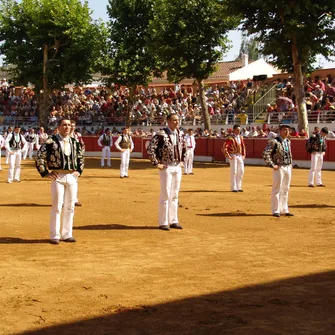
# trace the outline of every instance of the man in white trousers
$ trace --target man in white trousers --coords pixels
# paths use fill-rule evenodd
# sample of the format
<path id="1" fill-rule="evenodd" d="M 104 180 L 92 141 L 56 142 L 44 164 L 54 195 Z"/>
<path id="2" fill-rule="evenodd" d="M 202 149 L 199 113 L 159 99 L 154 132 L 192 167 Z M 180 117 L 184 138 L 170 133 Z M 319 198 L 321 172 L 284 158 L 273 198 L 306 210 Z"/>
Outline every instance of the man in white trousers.
<path id="1" fill-rule="evenodd" d="M 13 129 L 12 127 L 8 127 L 8 128 L 4 134 L 4 139 L 7 140 L 5 139 L 9 136 L 8 135 L 12 133 Z M 9 152 L 6 147 L 6 159 L 5 164 L 9 164 L 9 156 L 10 158 Z"/>
<path id="2" fill-rule="evenodd" d="M 80 133 L 76 131 L 76 122 L 75 120 L 71 120 L 71 129 L 70 136 L 78 141 L 80 145 L 82 150 L 82 154 L 84 155 L 85 153 L 85 146 L 84 142 Z M 80 207 L 83 205 L 79 202 L 78 197 L 78 195 L 77 196 L 75 204 L 76 207 Z M 77 193 L 78 194 L 78 191 Z"/>
<path id="3" fill-rule="evenodd" d="M 0 171 L 2 171 L 1 158 L 2 160 L 1 155 L 2 154 L 1 151 L 5 144 L 5 140 L 3 136 L 0 134 Z"/>
<path id="4" fill-rule="evenodd" d="M 285 124 L 279 126 L 279 136 L 269 140 L 267 145 L 263 152 L 263 157 L 267 165 L 273 169 L 273 181 L 271 197 L 271 203 L 272 215 L 275 217 L 280 217 L 280 215 L 293 216 L 293 214 L 289 212 L 288 205 L 288 195 L 290 186 L 292 167 L 292 163 L 291 144 L 288 138 L 290 131 L 290 126 Z"/>
<path id="5" fill-rule="evenodd" d="M 36 168 L 42 177 L 47 177 L 51 179 L 51 184 L 52 206 L 50 214 L 50 243 L 55 245 L 59 244 L 61 240 L 65 242 L 76 242 L 76 239 L 72 236 L 75 206 L 75 202 L 77 197 L 77 179 L 82 174 L 84 167 L 84 159 L 80 143 L 74 138 L 70 137 L 71 127 L 71 121 L 67 118 L 63 118 L 58 121 L 59 133 L 53 135 L 43 143 L 37 153 L 36 162 Z"/>
<path id="6" fill-rule="evenodd" d="M 178 220 L 178 198 L 182 175 L 182 170 L 186 153 L 186 147 L 183 135 L 178 129 L 179 119 L 178 115 L 174 114 L 169 114 L 167 118 L 168 127 L 157 132 L 153 137 L 148 147 L 147 152 L 152 164 L 159 170 L 160 180 L 160 193 L 158 215 L 158 219 L 159 229 L 166 231 L 170 231 L 170 228 L 179 229 L 183 229 Z"/>
<path id="7" fill-rule="evenodd" d="M 134 144 L 132 139 L 130 135 L 129 134 L 129 127 L 125 127 L 122 129 L 122 133 L 118 138 L 115 143 L 115 147 L 121 152 L 120 175 L 120 178 L 129 178 L 128 171 L 129 168 L 130 154 L 134 149 Z"/>
<path id="8" fill-rule="evenodd" d="M 240 133 L 241 129 L 239 125 L 234 125 L 232 134 L 229 136 L 223 146 L 222 150 L 225 156 L 229 158 L 230 168 L 230 176 L 231 192 L 243 192 L 242 186 L 242 182 L 244 174 L 244 160 L 246 155 L 246 151 L 245 147 L 244 140 Z"/>
<path id="9" fill-rule="evenodd" d="M 111 148 L 113 145 L 113 140 L 111 134 L 111 132 L 109 128 L 106 128 L 104 134 L 101 135 L 98 140 L 98 145 L 103 148 L 102 149 L 101 163 L 101 167 L 104 167 L 105 163 L 105 158 L 107 161 L 107 166 L 110 167 L 111 167 Z"/>
<path id="10" fill-rule="evenodd" d="M 9 161 L 8 178 L 7 183 L 12 183 L 13 181 L 20 182 L 21 162 L 22 157 L 22 153 L 26 150 L 27 143 L 23 135 L 20 134 L 21 128 L 20 126 L 15 126 L 13 132 L 6 137 L 5 146 L 9 154 Z"/>
<path id="11" fill-rule="evenodd" d="M 186 136 L 185 135 L 186 151 L 187 149 L 186 153 L 184 171 L 185 175 L 193 175 L 193 166 L 194 156 L 194 152 L 196 145 L 195 137 L 194 136 L 193 131 L 192 129 L 188 129 L 188 132 Z"/>
<path id="12" fill-rule="evenodd" d="M 309 173 L 308 182 L 308 186 L 311 187 L 317 186 L 318 187 L 326 187 L 322 182 L 321 173 L 323 163 L 323 159 L 326 152 L 327 147 L 326 142 L 326 136 L 328 135 L 329 131 L 327 127 L 323 127 L 320 132 L 315 133 L 317 134 L 312 134 L 307 143 L 306 146 L 308 150 L 311 154 L 311 165 Z M 314 183 L 315 180 L 315 185 Z"/>
<path id="13" fill-rule="evenodd" d="M 29 132 L 25 134 L 25 138 L 27 142 L 27 147 L 23 155 L 23 159 L 25 160 L 28 154 L 29 159 L 32 159 L 34 147 L 37 142 L 37 137 L 38 137 L 33 128 L 32 128 L 27 131 Z"/>

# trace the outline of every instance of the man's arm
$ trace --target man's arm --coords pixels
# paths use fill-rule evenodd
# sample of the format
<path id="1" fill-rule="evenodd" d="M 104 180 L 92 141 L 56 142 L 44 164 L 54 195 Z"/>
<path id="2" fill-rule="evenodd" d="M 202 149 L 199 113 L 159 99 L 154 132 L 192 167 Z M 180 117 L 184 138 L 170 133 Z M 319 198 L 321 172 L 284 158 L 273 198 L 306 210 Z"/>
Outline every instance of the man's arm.
<path id="1" fill-rule="evenodd" d="M 119 144 L 121 141 L 121 136 L 119 136 L 115 142 L 115 148 L 116 146 L 117 150 L 122 151 L 122 149 Z"/>
<path id="2" fill-rule="evenodd" d="M 272 153 L 275 148 L 276 144 L 275 140 L 273 139 L 272 139 L 268 141 L 267 145 L 264 150 L 263 153 L 263 158 L 265 162 L 269 167 L 273 168 L 276 166 L 272 159 Z"/>
<path id="3" fill-rule="evenodd" d="M 154 166 L 156 166 L 160 163 L 156 155 L 156 151 L 158 147 L 159 141 L 159 139 L 157 135 L 153 136 L 147 149 L 147 153 L 151 162 Z"/>
<path id="4" fill-rule="evenodd" d="M 76 170 L 79 174 L 80 176 L 83 172 L 84 168 L 84 152 L 82 147 L 78 140 L 77 142 L 76 140 L 75 144 L 77 149 L 77 168 Z"/>
<path id="5" fill-rule="evenodd" d="M 41 176 L 44 177 L 48 175 L 49 173 L 49 171 L 47 165 L 47 155 L 48 157 L 47 148 L 47 144 L 45 143 L 43 143 L 37 152 L 35 164 L 36 167 Z"/>

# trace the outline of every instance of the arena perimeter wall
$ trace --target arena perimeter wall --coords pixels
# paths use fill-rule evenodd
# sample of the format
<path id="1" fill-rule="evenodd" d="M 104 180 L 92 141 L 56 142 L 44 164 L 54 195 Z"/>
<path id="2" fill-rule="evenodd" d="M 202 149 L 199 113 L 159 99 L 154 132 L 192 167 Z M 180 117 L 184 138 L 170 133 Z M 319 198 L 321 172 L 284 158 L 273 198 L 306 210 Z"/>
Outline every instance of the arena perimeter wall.
<path id="1" fill-rule="evenodd" d="M 209 162 L 218 161 L 226 161 L 221 149 L 226 139 L 212 139 L 202 138 L 200 139 L 196 139 L 195 161 Z M 267 143 L 268 139 L 245 139 L 246 153 L 247 153 L 245 163 L 249 165 L 265 165 L 262 155 L 264 149 Z M 306 139 L 291 139 L 291 143 L 293 160 L 293 165 L 304 168 L 310 168 L 310 154 L 307 153 L 305 147 Z M 147 138 L 134 137 L 134 150 L 131 157 L 136 158 L 148 158 L 146 149 L 151 140 Z M 323 167 L 326 169 L 335 170 L 335 140 L 327 140 L 327 151 L 324 159 L 324 163 Z M 86 148 L 86 156 L 99 156 L 102 148 L 97 145 L 98 137 L 91 136 L 83 137 Z M 112 157 L 119 157 L 118 151 L 113 144 L 112 150 Z M 113 141 L 114 143 L 118 137 L 113 137 Z"/>

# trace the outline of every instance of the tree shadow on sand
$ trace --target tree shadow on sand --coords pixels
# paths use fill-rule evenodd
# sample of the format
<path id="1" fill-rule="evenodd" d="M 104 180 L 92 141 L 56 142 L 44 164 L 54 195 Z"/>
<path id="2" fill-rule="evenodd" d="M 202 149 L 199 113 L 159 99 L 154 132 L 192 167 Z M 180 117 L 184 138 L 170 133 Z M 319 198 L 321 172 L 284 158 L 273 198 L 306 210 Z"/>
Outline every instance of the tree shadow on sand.
<path id="1" fill-rule="evenodd" d="M 72 334 L 143 334 L 147 335 L 156 334 L 162 335 L 173 334 L 217 335 L 221 334 L 248 335 L 300 334 L 309 335 L 315 334 L 332 335 L 335 331 L 334 311 L 335 307 L 335 271 L 330 271 L 251 286 L 228 291 L 223 291 L 150 306 L 140 305 L 131 309 L 126 306 L 115 306 L 112 301 L 103 309 L 113 311 L 97 317 L 75 321 L 70 323 L 52 326 L 25 332 L 19 334 L 43 335 L 60 334 L 65 335 Z"/>

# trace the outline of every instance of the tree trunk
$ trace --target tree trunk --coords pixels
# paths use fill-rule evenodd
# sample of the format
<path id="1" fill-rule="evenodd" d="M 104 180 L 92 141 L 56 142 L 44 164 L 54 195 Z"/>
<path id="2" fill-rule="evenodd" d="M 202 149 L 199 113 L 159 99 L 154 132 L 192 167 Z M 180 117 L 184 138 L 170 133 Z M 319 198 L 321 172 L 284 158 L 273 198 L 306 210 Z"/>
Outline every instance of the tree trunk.
<path id="1" fill-rule="evenodd" d="M 125 125 L 128 127 L 130 127 L 132 122 L 131 114 L 132 108 L 133 110 L 134 100 L 134 96 L 135 88 L 131 86 L 129 89 L 129 94 L 127 107 L 126 114 L 126 118 Z"/>
<path id="2" fill-rule="evenodd" d="M 48 115 L 49 103 L 48 99 L 49 95 L 48 82 L 47 68 L 48 60 L 48 45 L 44 45 L 43 56 L 43 91 L 40 97 L 40 109 L 39 113 L 40 121 L 40 126 L 42 126 L 46 129 L 48 125 Z"/>
<path id="3" fill-rule="evenodd" d="M 304 82 L 304 75 L 301 64 L 299 60 L 299 57 L 296 38 L 294 37 L 292 41 L 292 52 L 294 72 L 294 81 L 295 105 L 298 111 L 298 127 L 299 131 L 304 129 L 309 135 L 308 121 L 307 110 L 305 100 L 305 94 L 303 80 Z"/>
<path id="4" fill-rule="evenodd" d="M 204 86 L 204 80 L 197 80 L 199 92 L 200 94 L 200 101 L 202 112 L 203 117 L 204 121 L 204 130 L 211 130 L 211 123 L 210 116 L 208 112 L 208 109 L 206 101 Z"/>

